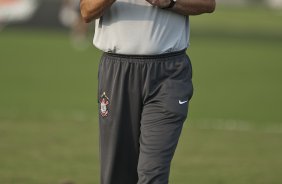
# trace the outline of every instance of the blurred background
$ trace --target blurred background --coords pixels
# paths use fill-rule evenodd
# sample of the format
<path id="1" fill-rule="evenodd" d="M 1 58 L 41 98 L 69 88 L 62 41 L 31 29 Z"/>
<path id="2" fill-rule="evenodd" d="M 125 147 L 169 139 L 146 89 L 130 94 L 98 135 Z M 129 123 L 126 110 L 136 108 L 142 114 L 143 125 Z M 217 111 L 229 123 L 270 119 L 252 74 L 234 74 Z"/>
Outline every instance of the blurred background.
<path id="1" fill-rule="evenodd" d="M 0 0 L 0 184 L 99 184 L 99 159 L 97 93 L 97 69 L 101 52 L 92 46 L 93 24 L 85 25 L 80 21 L 77 2 L 53 0 Z M 187 51 L 192 61 L 195 92 L 190 105 L 189 117 L 185 125 L 172 165 L 170 183 L 179 184 L 280 184 L 282 180 L 282 73 L 282 0 L 217 0 L 218 4 L 215 13 L 191 17 L 191 46 Z"/>

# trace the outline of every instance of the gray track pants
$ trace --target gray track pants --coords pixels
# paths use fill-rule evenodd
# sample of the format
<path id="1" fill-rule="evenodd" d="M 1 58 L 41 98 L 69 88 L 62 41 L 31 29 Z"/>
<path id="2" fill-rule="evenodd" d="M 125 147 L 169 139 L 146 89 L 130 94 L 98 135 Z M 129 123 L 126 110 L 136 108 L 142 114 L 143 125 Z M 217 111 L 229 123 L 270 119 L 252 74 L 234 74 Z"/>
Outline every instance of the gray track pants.
<path id="1" fill-rule="evenodd" d="M 183 123 L 186 119 L 188 108 L 188 104 L 193 92 L 192 81 L 192 70 L 190 61 L 184 50 L 180 52 L 154 56 L 133 56 L 117 55 L 104 53 L 99 66 L 99 86 L 98 88 L 99 102 L 100 148 L 101 170 L 101 184 L 167 184 L 169 176 L 170 164 L 174 154 L 181 131 Z"/>

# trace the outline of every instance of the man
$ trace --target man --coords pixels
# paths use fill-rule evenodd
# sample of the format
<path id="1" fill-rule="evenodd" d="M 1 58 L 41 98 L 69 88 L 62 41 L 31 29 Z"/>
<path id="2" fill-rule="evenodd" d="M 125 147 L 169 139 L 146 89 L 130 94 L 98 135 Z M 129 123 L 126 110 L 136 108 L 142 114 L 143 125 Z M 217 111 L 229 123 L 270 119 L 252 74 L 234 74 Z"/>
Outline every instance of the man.
<path id="1" fill-rule="evenodd" d="M 70 36 L 72 45 L 77 49 L 80 50 L 86 49 L 88 47 L 87 36 L 87 31 L 88 27 L 87 25 L 81 18 L 79 10 L 79 0 L 63 0 L 61 8 L 59 14 L 59 19 L 62 24 L 67 27 L 70 28 L 71 33 Z"/>
<path id="2" fill-rule="evenodd" d="M 214 12 L 216 0 L 113 0 L 81 0 L 80 6 L 83 19 L 87 22 L 95 20 L 95 29 L 94 42 L 95 46 L 104 52 L 99 67 L 99 88 L 98 86 L 100 114 L 99 120 L 100 130 L 101 172 L 101 184 L 168 184 L 170 165 L 180 135 L 183 123 L 187 117 L 188 105 L 193 93 L 192 80 L 192 70 L 190 61 L 185 52 L 188 46 L 189 38 L 189 15 L 195 15 Z"/>

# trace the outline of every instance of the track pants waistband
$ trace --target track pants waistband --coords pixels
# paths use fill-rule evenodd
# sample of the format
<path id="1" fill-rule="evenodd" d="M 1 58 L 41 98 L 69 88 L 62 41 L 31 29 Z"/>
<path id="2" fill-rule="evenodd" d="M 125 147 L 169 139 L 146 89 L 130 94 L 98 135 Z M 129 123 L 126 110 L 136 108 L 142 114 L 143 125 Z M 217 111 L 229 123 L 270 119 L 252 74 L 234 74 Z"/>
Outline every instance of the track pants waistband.
<path id="1" fill-rule="evenodd" d="M 173 52 L 168 53 L 153 55 L 132 55 L 120 54 L 104 52 L 104 54 L 103 55 L 108 57 L 119 58 L 136 59 L 144 59 L 142 60 L 151 59 L 157 59 L 168 58 L 182 55 L 186 53 L 186 49 L 182 49 L 184 50 Z"/>

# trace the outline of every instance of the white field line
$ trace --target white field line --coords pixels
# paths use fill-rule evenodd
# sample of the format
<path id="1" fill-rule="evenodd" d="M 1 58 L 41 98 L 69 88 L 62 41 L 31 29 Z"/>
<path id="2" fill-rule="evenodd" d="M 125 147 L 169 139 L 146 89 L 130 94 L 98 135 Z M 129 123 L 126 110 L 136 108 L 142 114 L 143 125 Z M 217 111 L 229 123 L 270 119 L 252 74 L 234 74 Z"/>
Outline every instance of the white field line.
<path id="1" fill-rule="evenodd" d="M 247 121 L 233 120 L 222 120 L 218 119 L 212 120 L 199 120 L 188 122 L 188 126 L 192 127 L 190 128 L 205 129 L 221 130 L 236 131 L 257 131 L 267 133 L 282 133 L 282 123 L 264 123 L 266 124 L 260 123 L 256 123 Z"/>
<path id="2" fill-rule="evenodd" d="M 209 119 L 189 120 L 189 117 L 187 121 L 184 125 L 189 127 L 198 129 L 215 130 L 238 131 L 256 131 L 266 133 L 277 133 L 282 134 L 282 122 L 264 122 L 257 123 L 249 121 L 240 120 L 220 119 Z M 98 122 L 98 114 L 96 114 L 93 110 L 93 114 L 89 114 L 79 110 L 75 111 L 73 111 L 70 113 L 63 113 L 59 111 L 54 110 L 54 111 L 48 114 L 46 118 L 50 121 L 65 121 L 72 120 L 76 121 L 81 122 L 91 121 Z M 17 112 L 10 112 L 9 116 L 11 113 L 16 116 Z M 0 122 L 1 124 L 1 119 Z"/>

